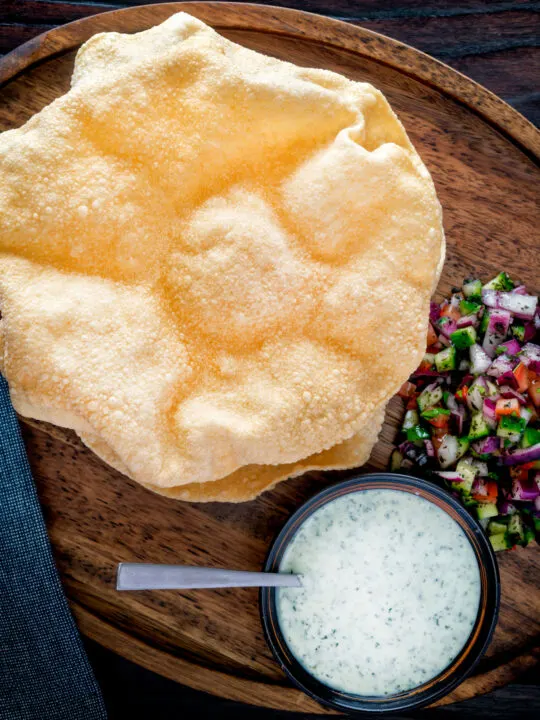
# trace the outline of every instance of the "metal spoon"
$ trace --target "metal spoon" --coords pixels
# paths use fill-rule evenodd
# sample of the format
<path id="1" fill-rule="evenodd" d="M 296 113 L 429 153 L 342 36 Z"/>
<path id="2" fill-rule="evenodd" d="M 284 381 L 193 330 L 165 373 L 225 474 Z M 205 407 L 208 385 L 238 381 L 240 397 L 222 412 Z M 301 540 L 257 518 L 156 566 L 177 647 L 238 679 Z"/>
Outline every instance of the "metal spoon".
<path id="1" fill-rule="evenodd" d="M 248 572 L 222 569 L 175 565 L 138 563 L 119 563 L 118 568 L 116 589 L 121 591 L 130 590 L 222 588 L 231 587 L 301 587 L 302 583 L 299 575 L 280 573 Z"/>

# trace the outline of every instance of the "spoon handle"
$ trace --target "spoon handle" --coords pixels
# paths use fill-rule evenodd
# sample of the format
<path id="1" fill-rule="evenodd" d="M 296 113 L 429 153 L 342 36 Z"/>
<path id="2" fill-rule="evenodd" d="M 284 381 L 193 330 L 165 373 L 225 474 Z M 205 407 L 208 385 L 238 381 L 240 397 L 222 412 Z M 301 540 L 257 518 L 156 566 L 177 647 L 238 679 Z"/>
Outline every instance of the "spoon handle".
<path id="1" fill-rule="evenodd" d="M 192 589 L 238 587 L 301 587 L 300 576 L 291 574 L 249 572 L 210 568 L 175 565 L 136 563 L 119 563 L 117 577 L 117 590 L 184 589 Z"/>

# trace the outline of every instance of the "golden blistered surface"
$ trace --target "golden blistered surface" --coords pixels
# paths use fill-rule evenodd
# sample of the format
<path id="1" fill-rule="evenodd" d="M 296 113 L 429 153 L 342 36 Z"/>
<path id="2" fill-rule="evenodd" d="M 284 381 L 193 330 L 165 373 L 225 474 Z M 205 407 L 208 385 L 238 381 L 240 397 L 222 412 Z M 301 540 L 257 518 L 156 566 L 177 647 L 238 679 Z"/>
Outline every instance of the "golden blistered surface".
<path id="1" fill-rule="evenodd" d="M 384 404 L 417 365 L 424 350 L 428 303 L 445 255 L 441 211 L 430 176 L 382 94 L 369 84 L 353 82 L 330 71 L 305 69 L 264 56 L 227 41 L 197 19 L 182 13 L 139 35 L 101 34 L 86 42 L 77 55 L 71 90 L 18 129 L 0 134 L 0 367 L 8 380 L 14 405 L 23 414 L 71 427 L 106 460 L 146 486 L 188 499 L 228 498 L 230 482 L 269 472 L 261 466 L 286 465 L 248 483 L 243 495 L 252 496 L 285 475 L 325 463 L 308 457 L 331 449 L 325 466 L 342 466 L 352 462 L 351 442 L 363 460 L 374 442 Z M 222 479 L 212 492 L 193 486 Z M 333 447 L 355 437 L 339 451 Z"/>

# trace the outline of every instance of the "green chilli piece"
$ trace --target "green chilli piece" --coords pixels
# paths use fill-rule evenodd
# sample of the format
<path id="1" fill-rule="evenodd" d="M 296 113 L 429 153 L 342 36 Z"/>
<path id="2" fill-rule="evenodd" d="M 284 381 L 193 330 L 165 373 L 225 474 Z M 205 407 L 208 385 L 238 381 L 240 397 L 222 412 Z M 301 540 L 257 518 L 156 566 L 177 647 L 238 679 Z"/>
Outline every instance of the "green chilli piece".
<path id="1" fill-rule="evenodd" d="M 524 342 L 525 338 L 525 329 L 524 325 L 520 324 L 512 324 L 510 328 L 512 334 L 519 342 Z"/>
<path id="2" fill-rule="evenodd" d="M 450 335 L 450 340 L 457 349 L 465 349 L 475 344 L 477 337 L 476 330 L 471 326 L 458 329 Z"/>
<path id="3" fill-rule="evenodd" d="M 442 408 L 438 408 L 430 408 L 421 413 L 422 418 L 428 420 L 436 418 L 442 415 L 450 416 L 450 409 Z"/>
<path id="4" fill-rule="evenodd" d="M 513 282 L 506 272 L 501 272 L 494 278 L 483 286 L 483 289 L 489 289 L 499 291 L 508 291 L 512 290 L 515 286 Z"/>
<path id="5" fill-rule="evenodd" d="M 526 422 L 524 418 L 519 417 L 512 415 L 505 415 L 500 418 L 496 433 L 498 437 L 506 438 L 512 440 L 513 440 L 517 437 L 518 440 L 526 426 Z"/>
<path id="6" fill-rule="evenodd" d="M 416 425 L 406 431 L 407 440 L 414 443 L 422 442 L 425 439 L 430 439 L 430 434 L 424 428 L 419 425 Z"/>
<path id="7" fill-rule="evenodd" d="M 473 301 L 464 299 L 460 303 L 460 311 L 462 315 L 472 315 L 478 313 L 482 307 L 482 305 Z"/>

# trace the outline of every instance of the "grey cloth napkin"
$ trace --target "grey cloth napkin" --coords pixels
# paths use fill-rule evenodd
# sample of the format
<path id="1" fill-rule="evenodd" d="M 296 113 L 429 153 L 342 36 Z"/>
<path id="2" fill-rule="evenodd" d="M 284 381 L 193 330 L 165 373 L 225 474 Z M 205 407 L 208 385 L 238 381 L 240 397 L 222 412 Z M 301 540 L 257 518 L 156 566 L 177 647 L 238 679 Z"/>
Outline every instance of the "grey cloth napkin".
<path id="1" fill-rule="evenodd" d="M 47 534 L 16 416 L 10 401 L 7 383 L 0 374 L 0 720 L 106 720 L 106 712 L 99 688 L 94 677 L 68 606 L 53 559 Z"/>

